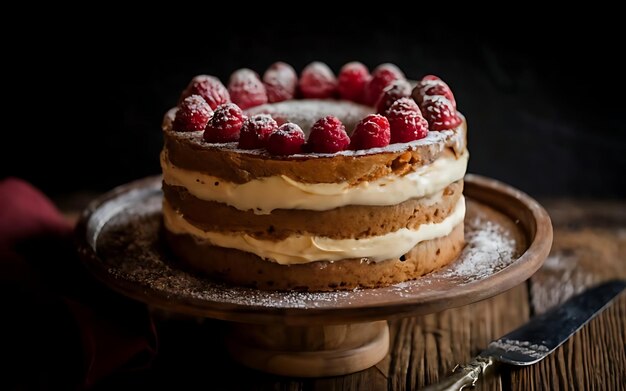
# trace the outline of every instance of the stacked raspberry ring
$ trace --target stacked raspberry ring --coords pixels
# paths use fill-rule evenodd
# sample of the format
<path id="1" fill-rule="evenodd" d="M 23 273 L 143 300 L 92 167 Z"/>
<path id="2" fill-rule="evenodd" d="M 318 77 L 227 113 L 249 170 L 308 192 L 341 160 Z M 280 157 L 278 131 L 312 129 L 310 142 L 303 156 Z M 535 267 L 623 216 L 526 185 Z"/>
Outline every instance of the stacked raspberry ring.
<path id="1" fill-rule="evenodd" d="M 381 64 L 371 74 L 363 64 L 354 61 L 343 66 L 337 78 L 325 64 L 318 62 L 311 63 L 303 70 L 299 81 L 293 67 L 278 61 L 266 71 L 262 81 L 256 73 L 248 69 L 240 69 L 232 74 L 227 90 L 217 77 L 203 75 L 195 77 L 183 92 L 173 125 L 175 131 L 204 131 L 204 140 L 210 143 L 237 142 L 240 149 L 265 149 L 273 155 L 291 155 L 301 153 L 334 153 L 348 149 L 358 150 L 386 146 L 390 144 L 411 142 L 426 137 L 429 130 L 439 131 L 456 128 L 461 122 L 452 92 L 446 83 L 437 77 L 430 75 L 423 78 L 412 92 L 415 100 L 411 99 L 411 86 L 402 72 L 393 64 Z M 356 126 L 349 137 L 342 122 L 334 116 L 321 117 L 311 128 L 308 140 L 299 125 L 289 122 L 280 124 L 268 114 L 257 114 L 246 116 L 242 111 L 266 104 L 291 100 L 297 97 L 304 99 L 329 99 L 338 98 L 374 107 L 377 113 L 366 115 Z"/>

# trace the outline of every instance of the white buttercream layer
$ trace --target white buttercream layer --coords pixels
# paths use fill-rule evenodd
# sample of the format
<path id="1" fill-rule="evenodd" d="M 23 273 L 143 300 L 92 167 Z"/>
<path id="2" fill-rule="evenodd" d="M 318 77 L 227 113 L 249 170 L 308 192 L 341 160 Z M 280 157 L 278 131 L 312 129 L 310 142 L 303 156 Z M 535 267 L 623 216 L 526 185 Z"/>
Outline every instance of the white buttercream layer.
<path id="1" fill-rule="evenodd" d="M 469 155 L 467 151 L 457 158 L 453 154 L 442 156 L 429 165 L 422 166 L 412 172 L 402 176 L 391 175 L 369 182 L 365 181 L 353 186 L 347 183 L 317 183 L 313 184 L 298 182 L 284 175 L 257 179 L 241 184 L 232 183 L 210 175 L 177 167 L 172 164 L 165 151 L 160 155 L 164 182 L 172 186 L 181 186 L 198 199 L 224 203 L 243 211 L 252 210 L 257 214 L 268 214 L 275 209 L 287 209 L 328 210 L 348 205 L 373 205 L 380 206 L 395 205 L 410 199 L 433 195 L 464 176 L 466 171 Z"/>
<path id="2" fill-rule="evenodd" d="M 165 227 L 172 233 L 192 235 L 199 242 L 220 247 L 231 248 L 255 254 L 264 259 L 284 265 L 301 264 L 319 261 L 336 261 L 344 259 L 364 259 L 375 262 L 399 257 L 405 254 L 420 242 L 443 237 L 451 233 L 457 225 L 462 223 L 465 215 L 465 201 L 462 195 L 452 213 L 445 219 L 438 223 L 421 224 L 416 230 L 404 228 L 383 235 L 357 239 L 338 239 L 309 235 L 296 235 L 277 241 L 261 240 L 243 233 L 229 233 L 205 231 L 188 222 L 182 215 L 177 212 L 164 199 L 163 210 Z"/>

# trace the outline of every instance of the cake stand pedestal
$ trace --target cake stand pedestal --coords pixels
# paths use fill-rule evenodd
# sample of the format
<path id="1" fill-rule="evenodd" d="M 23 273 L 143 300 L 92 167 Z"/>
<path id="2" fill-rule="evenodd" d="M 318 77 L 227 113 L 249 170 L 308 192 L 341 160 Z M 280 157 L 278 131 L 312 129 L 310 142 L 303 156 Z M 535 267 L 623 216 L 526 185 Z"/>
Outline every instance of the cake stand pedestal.
<path id="1" fill-rule="evenodd" d="M 225 343 L 231 355 L 242 364 L 261 371 L 285 376 L 312 377 L 343 375 L 369 368 L 384 358 L 389 348 L 389 332 L 386 319 L 431 313 L 476 302 L 506 291 L 529 278 L 542 264 L 549 252 L 552 241 L 552 227 L 547 213 L 536 201 L 516 189 L 494 180 L 473 175 L 466 175 L 464 192 L 467 202 L 465 229 L 467 246 L 457 261 L 441 270 L 415 280 L 383 288 L 317 293 L 295 292 L 273 292 L 227 285 L 197 276 L 180 269 L 162 241 L 161 177 L 151 177 L 119 187 L 92 202 L 83 213 L 77 227 L 79 253 L 87 269 L 104 284 L 122 294 L 168 312 L 225 320 L 232 323 Z"/>
<path id="2" fill-rule="evenodd" d="M 342 375 L 366 369 L 376 364 L 386 356 L 389 348 L 389 329 L 386 321 L 332 325 L 298 326 L 264 325 L 253 325 L 233 322 L 231 333 L 227 338 L 227 348 L 232 357 L 244 365 L 264 372 L 293 377 L 320 377 Z"/>

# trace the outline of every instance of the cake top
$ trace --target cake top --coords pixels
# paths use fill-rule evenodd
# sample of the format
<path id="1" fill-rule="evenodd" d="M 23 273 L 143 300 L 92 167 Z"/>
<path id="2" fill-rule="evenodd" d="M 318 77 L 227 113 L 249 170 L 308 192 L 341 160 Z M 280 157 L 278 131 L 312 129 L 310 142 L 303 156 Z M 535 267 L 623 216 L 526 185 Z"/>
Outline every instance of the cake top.
<path id="1" fill-rule="evenodd" d="M 399 68 L 392 64 L 381 64 L 371 72 L 362 64 L 357 62 L 345 63 L 337 77 L 325 63 L 314 62 L 303 68 L 299 78 L 291 66 L 281 61 L 269 66 L 262 79 L 251 69 L 239 69 L 231 75 L 227 88 L 215 76 L 201 75 L 194 77 L 181 95 L 178 106 L 166 114 L 163 129 L 194 141 L 199 146 L 266 155 L 280 158 L 308 155 L 363 155 L 381 151 L 410 149 L 415 145 L 439 139 L 449 139 L 456 129 L 465 123 L 456 109 L 456 101 L 448 85 L 436 76 L 428 75 L 412 85 Z"/>
<path id="2" fill-rule="evenodd" d="M 312 126 L 320 119 L 331 116 L 339 120 L 344 126 L 347 132 L 351 132 L 355 128 L 359 121 L 368 115 L 375 113 L 375 109 L 365 105 L 345 100 L 323 99 L 292 99 L 294 100 L 283 101 L 275 103 L 268 103 L 245 110 L 245 115 L 252 116 L 259 114 L 268 114 L 279 123 L 292 122 L 298 125 L 304 132 L 306 136 L 309 136 Z"/>

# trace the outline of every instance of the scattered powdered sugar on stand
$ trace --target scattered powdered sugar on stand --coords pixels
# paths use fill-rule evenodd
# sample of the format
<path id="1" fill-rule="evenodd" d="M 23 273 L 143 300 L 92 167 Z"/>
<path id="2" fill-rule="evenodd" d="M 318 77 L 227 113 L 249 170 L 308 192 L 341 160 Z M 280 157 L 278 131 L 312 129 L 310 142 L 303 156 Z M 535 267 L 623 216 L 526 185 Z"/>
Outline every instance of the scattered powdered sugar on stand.
<path id="1" fill-rule="evenodd" d="M 393 285 L 390 289 L 402 296 L 408 296 L 421 287 L 427 286 L 442 280 L 453 280 L 458 284 L 466 284 L 479 281 L 494 274 L 508 266 L 516 260 L 516 251 L 517 244 L 508 231 L 498 224 L 481 217 L 475 217 L 465 222 L 465 231 L 466 245 L 458 259 L 452 265 L 412 281 L 408 281 Z"/>
<path id="2" fill-rule="evenodd" d="M 169 299 L 183 298 L 240 305 L 281 308 L 327 308 L 339 301 L 349 305 L 353 299 L 375 298 L 381 295 L 396 295 L 400 297 L 407 297 L 438 282 L 453 280 L 456 285 L 473 283 L 488 277 L 510 265 L 516 258 L 516 244 L 508 231 L 498 224 L 481 217 L 470 218 L 465 224 L 466 246 L 458 260 L 448 267 L 415 280 L 401 283 L 385 288 L 327 292 L 274 292 L 227 285 L 193 275 L 179 268 L 170 261 L 172 257 L 161 240 L 161 194 L 157 193 L 139 205 L 135 204 L 114 215 L 99 232 L 97 242 L 97 252 L 105 267 L 112 276 L 153 290 Z"/>
<path id="3" fill-rule="evenodd" d="M 466 223 L 466 238 L 467 244 L 460 257 L 460 261 L 455 264 L 452 268 L 442 273 L 447 277 L 458 277 L 467 282 L 475 281 L 487 277 L 509 265 L 514 258 L 516 249 L 516 243 L 501 226 L 493 222 L 479 218 L 475 218 Z"/>

